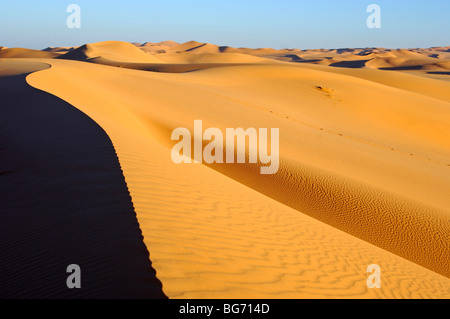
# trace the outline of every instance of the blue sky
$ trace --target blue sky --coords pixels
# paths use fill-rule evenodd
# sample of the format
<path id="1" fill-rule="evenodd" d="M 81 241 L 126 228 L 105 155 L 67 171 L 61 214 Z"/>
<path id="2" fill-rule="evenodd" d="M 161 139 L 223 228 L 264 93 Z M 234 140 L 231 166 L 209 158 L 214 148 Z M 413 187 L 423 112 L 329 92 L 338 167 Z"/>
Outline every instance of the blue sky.
<path id="1" fill-rule="evenodd" d="M 450 0 L 429 0 L 425 1 L 409 0 L 307 0 L 228 0 L 224 1 L 204 0 L 158 0 L 138 1 L 54 0 L 26 1 L 3 1 L 0 5 L 0 45 L 10 47 L 24 47 L 36 49 L 42 49 L 48 46 L 72 46 L 99 41 L 116 40 L 135 42 L 156 42 L 167 40 L 182 42 L 193 40 L 221 45 L 255 47 L 292 48 L 330 48 L 382 46 L 392 48 L 406 48 L 450 45 Z M 68 29 L 65 21 L 69 15 L 65 10 L 70 3 L 78 4 L 81 8 L 81 29 Z M 370 3 L 378 4 L 381 8 L 381 29 L 369 29 L 365 24 L 369 14 L 365 10 Z"/>

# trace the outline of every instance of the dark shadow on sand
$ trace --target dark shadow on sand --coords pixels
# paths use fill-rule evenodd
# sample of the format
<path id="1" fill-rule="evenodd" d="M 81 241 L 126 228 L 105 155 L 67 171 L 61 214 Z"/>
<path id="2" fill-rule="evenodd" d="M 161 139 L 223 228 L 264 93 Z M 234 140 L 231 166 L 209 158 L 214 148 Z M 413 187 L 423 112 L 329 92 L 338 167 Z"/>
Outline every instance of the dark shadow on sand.
<path id="1" fill-rule="evenodd" d="M 404 66 L 390 67 L 386 67 L 378 68 L 381 70 L 400 71 L 416 70 L 420 70 L 424 67 L 421 65 L 413 65 L 411 66 Z"/>
<path id="2" fill-rule="evenodd" d="M 350 61 L 342 61 L 330 64 L 329 66 L 335 67 L 350 68 L 363 68 L 367 62 L 371 60 L 352 60 Z"/>
<path id="3" fill-rule="evenodd" d="M 449 72 L 443 71 L 429 71 L 431 72 L 427 72 L 427 74 L 431 74 L 442 75 L 450 75 L 450 70 Z"/>
<path id="4" fill-rule="evenodd" d="M 59 98 L 31 87 L 26 83 L 25 74 L 0 77 L 0 298 L 166 298 L 149 257 L 120 165 L 112 143 L 104 130 L 85 114 Z M 66 285 L 66 267 L 71 264 L 78 264 L 81 268 L 81 289 L 69 289 Z"/>

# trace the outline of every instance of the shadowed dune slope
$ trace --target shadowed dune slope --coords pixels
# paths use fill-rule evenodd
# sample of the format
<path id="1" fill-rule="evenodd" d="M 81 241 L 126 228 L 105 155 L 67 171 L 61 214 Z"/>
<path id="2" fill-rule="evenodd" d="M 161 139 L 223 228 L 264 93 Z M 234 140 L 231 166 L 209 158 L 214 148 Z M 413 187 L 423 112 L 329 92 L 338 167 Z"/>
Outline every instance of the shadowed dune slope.
<path id="1" fill-rule="evenodd" d="M 110 140 L 103 130 L 87 116 L 66 102 L 54 96 L 31 87 L 25 81 L 26 73 L 50 67 L 43 63 L 16 61 L 1 62 L 0 80 L 0 298 L 164 298 L 160 283 L 157 279 L 141 234 L 129 193 L 115 152 Z M 81 289 L 70 289 L 66 286 L 67 268 L 71 263 L 81 266 Z"/>
<path id="2" fill-rule="evenodd" d="M 51 69 L 34 73 L 26 78 L 31 85 L 56 95 L 80 109 L 103 127 L 113 141 L 153 263 L 169 297 L 398 297 L 449 297 L 449 275 L 450 231 L 449 204 L 450 181 L 448 175 L 450 107 L 445 97 L 433 97 L 433 92 L 418 94 L 358 77 L 293 65 L 254 65 L 222 67 L 177 74 L 147 72 L 69 61 L 53 60 Z M 170 159 L 171 131 L 178 127 L 193 128 L 194 119 L 202 119 L 204 128 L 217 127 L 224 131 L 230 127 L 280 127 L 280 169 L 276 175 L 259 175 L 259 166 L 247 164 L 233 165 L 174 164 Z M 366 268 L 371 263 L 381 264 L 383 275 L 383 289 L 368 289 L 366 285 Z"/>

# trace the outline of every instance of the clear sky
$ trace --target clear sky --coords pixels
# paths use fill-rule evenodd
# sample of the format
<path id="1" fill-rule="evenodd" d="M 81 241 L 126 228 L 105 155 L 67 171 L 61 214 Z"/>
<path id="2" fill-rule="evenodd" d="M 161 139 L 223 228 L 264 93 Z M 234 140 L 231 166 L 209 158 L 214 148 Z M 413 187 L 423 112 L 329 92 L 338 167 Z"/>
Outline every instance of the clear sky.
<path id="1" fill-rule="evenodd" d="M 15 0 L 2 0 L 0 4 L 0 45 L 10 47 L 24 47 L 36 49 L 42 49 L 48 46 L 73 46 L 107 40 L 117 40 L 133 42 L 157 42 L 165 40 L 184 42 L 191 40 L 231 46 L 286 48 L 333 48 L 378 46 L 392 48 L 408 48 L 450 45 L 450 0 L 368 0 L 220 0 L 144 0 L 140 1 L 88 0 L 31 0 L 27 1 Z M 78 4 L 81 8 L 81 29 L 69 29 L 66 25 L 66 20 L 69 15 L 65 10 L 70 3 Z M 365 10 L 370 3 L 378 4 L 381 8 L 381 29 L 370 29 L 365 25 L 369 14 Z"/>

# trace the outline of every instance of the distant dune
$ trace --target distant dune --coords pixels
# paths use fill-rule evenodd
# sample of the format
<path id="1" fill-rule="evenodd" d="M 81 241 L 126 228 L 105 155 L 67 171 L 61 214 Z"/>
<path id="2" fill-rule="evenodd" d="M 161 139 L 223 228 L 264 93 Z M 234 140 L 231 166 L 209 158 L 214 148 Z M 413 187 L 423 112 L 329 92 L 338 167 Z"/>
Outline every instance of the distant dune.
<path id="1" fill-rule="evenodd" d="M 79 47 L 48 47 L 42 50 L 43 51 L 51 52 L 62 53 L 66 53 L 75 49 Z"/>
<path id="2" fill-rule="evenodd" d="M 161 42 L 155 43 L 158 45 L 163 45 L 171 48 L 180 44 L 174 41 L 163 41 Z"/>
<path id="3" fill-rule="evenodd" d="M 146 42 L 147 43 L 142 44 L 138 43 L 133 43 L 133 45 L 134 45 L 143 51 L 147 53 L 165 53 L 169 48 L 170 47 L 162 44 Z"/>
<path id="4" fill-rule="evenodd" d="M 0 58 L 52 58 L 57 57 L 61 54 L 56 53 L 37 50 L 28 49 L 20 48 L 5 48 L 0 51 Z"/>
<path id="5" fill-rule="evenodd" d="M 102 63 L 115 62 L 127 62 L 150 63 L 161 63 L 163 62 L 151 55 L 145 53 L 130 43 L 117 41 L 105 41 L 107 42 L 102 42 L 90 44 L 86 44 L 59 57 L 61 59 L 65 59 L 96 62 Z"/>
<path id="6" fill-rule="evenodd" d="M 134 45 L 139 48 L 145 52 L 156 53 L 164 53 L 168 51 L 173 47 L 178 45 L 180 44 L 174 41 L 161 41 L 163 42 L 154 43 L 150 42 L 146 42 L 142 44 L 140 43 L 131 43 Z"/>
<path id="7" fill-rule="evenodd" d="M 314 49 L 303 50 L 297 49 L 249 48 L 237 48 L 193 41 L 189 41 L 181 44 L 173 41 L 134 43 L 115 41 L 107 41 L 98 43 L 86 44 L 80 47 L 49 47 L 41 51 L 15 48 L 11 49 L 3 49 L 0 54 L 0 58 L 58 58 L 91 62 L 119 67 L 140 68 L 147 70 L 163 72 L 177 72 L 205 68 L 205 64 L 242 63 L 269 63 L 268 59 L 275 61 L 312 64 L 328 66 L 339 68 L 349 68 L 354 69 L 363 68 L 400 71 L 437 79 L 448 80 L 450 59 L 450 47 L 440 47 L 408 49 L 364 48 Z M 198 67 L 161 67 L 153 65 L 162 63 L 175 64 L 203 64 Z M 142 64 L 137 67 L 136 63 Z M 143 62 L 149 64 L 144 66 Z"/>
<path id="8" fill-rule="evenodd" d="M 276 61 L 269 59 L 260 57 L 237 53 L 204 53 L 206 52 L 196 53 L 192 52 L 188 52 L 176 53 L 166 53 L 154 55 L 160 60 L 169 63 L 234 63 L 275 63 Z"/>
<path id="9" fill-rule="evenodd" d="M 69 106 L 83 113 L 107 133 L 123 174 L 123 185 L 118 177 L 113 179 L 117 184 L 102 183 L 102 175 L 78 166 L 79 180 L 93 188 L 127 186 L 134 211 L 114 212 L 123 218 L 135 214 L 157 278 L 163 285 L 159 295 L 171 298 L 450 298 L 450 116 L 450 47 L 419 49 L 353 48 L 298 50 L 231 48 L 193 41 L 181 44 L 165 42 L 142 44 L 110 41 L 84 45 L 61 55 L 51 49 L 41 52 L 58 56 L 33 58 L 31 49 L 29 59 L 0 59 L 1 81 L 15 85 L 13 74 L 25 74 L 29 88 L 55 98 L 51 103 L 56 110 Z M 280 169 L 275 175 L 260 175 L 259 164 L 174 164 L 171 159 L 171 131 L 182 126 L 192 131 L 195 119 L 203 120 L 203 128 L 280 128 Z M 22 229 L 18 218 L 14 228 L 8 230 L 4 243 L 13 243 L 16 238 L 42 238 L 43 230 L 34 231 L 34 221 L 23 221 L 27 227 Z M 382 289 L 368 289 L 366 282 L 369 264 L 379 264 L 382 272 Z M 61 130 L 70 117 L 51 116 L 57 111 L 49 111 L 39 117 L 43 123 L 61 123 Z M 33 195 L 56 211 L 61 204 L 45 192 Z M 24 157 L 57 152 L 59 148 L 54 149 L 22 148 Z M 54 177 L 46 179 L 45 174 L 38 180 L 51 189 L 63 189 Z M 58 159 L 61 167 L 78 163 L 66 151 Z M 112 233 L 112 238 L 138 239 L 132 228 L 120 228 L 124 238 Z M 140 255 L 139 241 L 131 241 L 129 254 L 134 258 Z M 81 150 L 74 134 L 63 149 Z M 110 226 L 119 227 L 108 216 L 100 215 L 107 234 Z M 117 192 L 102 198 L 103 207 L 111 207 Z M 92 160 L 93 170 L 105 168 L 106 159 Z M 13 167 L 25 176 L 29 165 Z M 10 108 L 11 115 L 20 120 L 22 113 Z M 93 238 L 74 247 L 89 247 Z M 70 204 L 60 217 L 71 216 Z M 95 196 L 86 191 L 83 196 L 95 202 Z M 0 179 L 7 177 L 9 168 L 5 167 Z M 73 230 L 67 229 L 64 238 L 70 238 Z M 20 187 L 20 179 L 7 182 Z M 83 130 L 83 141 L 89 141 L 88 133 Z M 15 201 L 4 200 L 13 209 Z M 41 241 L 52 247 L 53 241 Z"/>
<path id="10" fill-rule="evenodd" d="M 188 41 L 188 42 L 181 44 L 179 44 L 170 48 L 170 52 L 184 52 L 191 51 L 204 46 L 206 45 L 213 46 L 213 45 L 206 43 L 202 43 L 194 41 Z M 215 52 L 210 52 L 213 53 Z"/>

